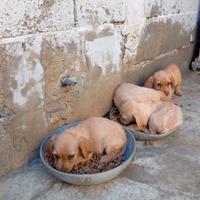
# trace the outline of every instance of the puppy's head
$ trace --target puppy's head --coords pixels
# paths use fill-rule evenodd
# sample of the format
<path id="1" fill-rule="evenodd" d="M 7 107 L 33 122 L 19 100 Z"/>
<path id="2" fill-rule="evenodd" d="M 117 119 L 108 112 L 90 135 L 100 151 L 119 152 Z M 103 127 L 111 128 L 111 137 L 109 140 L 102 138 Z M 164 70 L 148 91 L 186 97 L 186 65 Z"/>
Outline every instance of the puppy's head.
<path id="1" fill-rule="evenodd" d="M 47 151 L 53 155 L 56 168 L 62 171 L 68 172 L 72 170 L 73 166 L 85 161 L 91 158 L 92 157 L 91 152 L 92 154 L 92 146 L 90 142 L 86 139 L 81 136 L 78 136 L 74 134 L 68 133 L 63 133 L 59 135 L 52 138 L 47 144 Z"/>
<path id="2" fill-rule="evenodd" d="M 174 85 L 174 81 L 173 77 L 172 77 L 166 72 L 162 70 L 161 70 L 157 72 L 148 79 L 144 86 L 149 88 L 153 88 L 157 90 L 162 91 L 166 96 L 171 98 L 171 97 L 173 94 Z"/>

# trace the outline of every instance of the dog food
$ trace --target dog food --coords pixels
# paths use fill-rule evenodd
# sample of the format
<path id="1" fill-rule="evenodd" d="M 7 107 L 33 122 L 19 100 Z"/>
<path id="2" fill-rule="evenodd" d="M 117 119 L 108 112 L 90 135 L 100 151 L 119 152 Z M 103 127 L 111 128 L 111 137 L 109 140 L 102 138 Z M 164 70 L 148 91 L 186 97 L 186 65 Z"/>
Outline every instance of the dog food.
<path id="1" fill-rule="evenodd" d="M 112 161 L 104 163 L 100 163 L 100 162 L 102 155 L 95 155 L 92 157 L 94 158 L 83 163 L 81 163 L 75 166 L 74 167 L 71 172 L 71 173 L 78 174 L 88 174 L 97 173 L 109 170 L 114 168 L 120 165 L 124 160 L 123 156 L 120 156 L 116 158 Z"/>
<path id="2" fill-rule="evenodd" d="M 122 156 L 120 156 L 109 162 L 101 163 L 100 161 L 103 155 L 94 155 L 93 158 L 85 162 L 81 163 L 77 164 L 79 165 L 74 166 L 72 170 L 71 169 L 71 173 L 76 174 L 90 174 L 97 173 L 109 170 L 114 168 L 118 166 L 124 161 L 124 157 Z M 46 153 L 45 154 L 45 159 L 48 164 L 54 168 L 56 168 L 54 164 L 54 158 L 53 156 Z"/>
<path id="3" fill-rule="evenodd" d="M 48 154 L 50 153 L 45 152 L 45 162 L 47 163 L 54 168 L 56 168 L 54 162 L 55 164 L 55 160 L 53 156 L 54 155 Z"/>

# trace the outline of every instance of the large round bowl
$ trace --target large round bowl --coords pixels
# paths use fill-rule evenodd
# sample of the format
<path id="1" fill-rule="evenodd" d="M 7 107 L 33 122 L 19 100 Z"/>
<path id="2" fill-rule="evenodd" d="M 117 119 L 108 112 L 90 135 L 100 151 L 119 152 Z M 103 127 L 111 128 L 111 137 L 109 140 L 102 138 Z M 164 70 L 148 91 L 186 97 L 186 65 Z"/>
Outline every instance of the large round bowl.
<path id="1" fill-rule="evenodd" d="M 135 154 L 136 146 L 134 137 L 130 130 L 124 128 L 126 133 L 128 143 L 127 144 L 126 149 L 124 155 L 124 159 L 123 163 L 116 167 L 110 170 L 104 172 L 91 174 L 79 174 L 65 173 L 55 169 L 52 167 L 45 161 L 44 148 L 49 139 L 54 135 L 60 134 L 62 132 L 66 129 L 77 125 L 81 122 L 80 121 L 77 121 L 70 123 L 56 130 L 49 136 L 43 141 L 40 147 L 40 157 L 43 163 L 47 170 L 59 179 L 65 182 L 78 185 L 87 185 L 98 184 L 106 182 L 116 177 L 129 165 L 133 158 Z"/>

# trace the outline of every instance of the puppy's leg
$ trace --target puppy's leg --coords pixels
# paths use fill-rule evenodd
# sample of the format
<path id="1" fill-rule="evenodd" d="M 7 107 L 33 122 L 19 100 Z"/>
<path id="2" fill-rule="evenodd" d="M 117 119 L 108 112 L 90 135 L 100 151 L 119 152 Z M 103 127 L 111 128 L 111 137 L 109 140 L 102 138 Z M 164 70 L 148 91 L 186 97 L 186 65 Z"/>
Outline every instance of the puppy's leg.
<path id="1" fill-rule="evenodd" d="M 175 88 L 175 94 L 178 96 L 182 96 L 182 91 L 179 83 Z"/>
<path id="2" fill-rule="evenodd" d="M 154 77 L 152 76 L 150 77 L 149 78 L 146 82 L 145 81 L 144 87 L 151 88 L 153 88 L 154 82 Z"/>
<path id="3" fill-rule="evenodd" d="M 105 163 L 109 162 L 122 155 L 123 155 L 125 148 L 119 149 L 115 147 L 111 146 L 110 146 L 108 147 L 107 147 L 105 151 L 106 151 L 106 155 L 101 158 L 100 163 Z"/>
<path id="4" fill-rule="evenodd" d="M 114 158 L 116 154 L 116 153 L 113 152 L 109 154 L 102 157 L 100 161 L 100 163 L 106 163 L 111 161 L 115 159 Z"/>
<path id="5" fill-rule="evenodd" d="M 137 125 L 136 124 L 135 130 L 141 132 L 145 132 L 146 128 L 141 126 L 140 127 Z"/>
<path id="6" fill-rule="evenodd" d="M 136 130 L 139 131 L 144 132 L 144 131 L 147 125 L 148 121 L 148 120 L 147 116 L 138 114 L 135 118 L 136 120 L 137 127 Z"/>

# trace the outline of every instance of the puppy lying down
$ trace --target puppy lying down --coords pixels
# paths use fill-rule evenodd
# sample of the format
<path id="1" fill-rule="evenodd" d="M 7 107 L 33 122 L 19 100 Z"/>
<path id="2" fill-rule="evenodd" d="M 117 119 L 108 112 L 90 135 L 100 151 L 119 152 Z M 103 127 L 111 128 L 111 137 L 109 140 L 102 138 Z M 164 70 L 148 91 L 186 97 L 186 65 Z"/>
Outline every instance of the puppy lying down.
<path id="1" fill-rule="evenodd" d="M 166 101 L 150 102 L 144 102 L 128 101 L 121 107 L 120 111 L 119 122 L 125 125 L 129 125 L 132 123 L 136 122 L 137 126 L 136 125 L 135 130 L 151 134 L 159 134 L 167 132 L 172 131 L 182 124 L 183 120 L 181 108 L 171 102 Z"/>
<path id="2" fill-rule="evenodd" d="M 105 163 L 111 161 L 115 159 L 119 156 L 123 155 L 127 142 L 126 134 L 123 128 L 117 123 L 107 119 L 99 117 L 94 117 L 81 122 L 80 124 L 74 127 L 70 128 L 66 130 L 62 133 L 58 135 L 53 137 L 46 145 L 45 151 L 54 156 L 54 166 L 61 171 L 70 172 L 74 166 L 87 161 L 93 158 L 94 154 L 98 155 L 105 153 L 105 155 L 101 158 L 100 163 Z"/>
<path id="3" fill-rule="evenodd" d="M 167 97 L 162 91 L 141 87 L 133 84 L 125 83 L 119 86 L 115 91 L 113 99 L 114 99 L 114 103 L 119 111 L 119 122 L 124 125 L 128 125 L 133 123 L 137 124 L 136 130 L 139 131 L 152 134 L 159 134 L 163 132 L 167 132 L 174 129 L 182 123 L 182 113 L 180 108 L 172 103 L 172 100 Z"/>
<path id="4" fill-rule="evenodd" d="M 120 110 L 121 106 L 128 101 L 133 100 L 137 102 L 141 102 L 150 101 L 155 102 L 161 100 L 169 100 L 169 99 L 162 91 L 158 91 L 150 88 L 141 87 L 137 85 L 129 83 L 122 83 L 124 84 L 120 84 L 116 89 L 113 97 L 114 103 L 119 110 Z"/>
<path id="5" fill-rule="evenodd" d="M 150 134 L 158 134 L 168 132 L 173 130 L 179 126 L 183 123 L 183 118 L 181 108 L 177 106 L 170 102 L 164 101 L 166 102 L 161 101 L 155 103 L 155 107 L 156 107 L 154 111 L 150 116 L 148 124 Z"/>
<path id="6" fill-rule="evenodd" d="M 150 88 L 154 88 L 155 89 L 163 92 L 167 97 L 171 98 L 174 92 L 175 92 L 176 95 L 181 96 L 182 94 L 181 85 L 182 79 L 181 72 L 178 65 L 174 64 L 169 64 L 171 65 L 167 65 L 163 70 L 160 70 L 156 72 L 151 76 L 150 76 L 146 82 L 145 81 L 144 87 Z"/>

